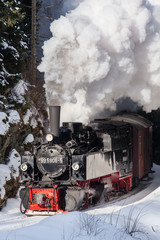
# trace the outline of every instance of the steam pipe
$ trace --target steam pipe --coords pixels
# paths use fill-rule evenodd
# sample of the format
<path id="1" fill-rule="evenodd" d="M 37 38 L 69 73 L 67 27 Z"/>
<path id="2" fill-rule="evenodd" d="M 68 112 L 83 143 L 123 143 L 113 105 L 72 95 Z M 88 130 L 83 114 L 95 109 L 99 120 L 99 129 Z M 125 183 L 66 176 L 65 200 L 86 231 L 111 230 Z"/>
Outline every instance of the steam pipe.
<path id="1" fill-rule="evenodd" d="M 59 135 L 60 119 L 60 108 L 62 107 L 58 106 L 49 106 L 49 110 L 50 122 L 50 127 L 51 133 L 58 137 Z"/>

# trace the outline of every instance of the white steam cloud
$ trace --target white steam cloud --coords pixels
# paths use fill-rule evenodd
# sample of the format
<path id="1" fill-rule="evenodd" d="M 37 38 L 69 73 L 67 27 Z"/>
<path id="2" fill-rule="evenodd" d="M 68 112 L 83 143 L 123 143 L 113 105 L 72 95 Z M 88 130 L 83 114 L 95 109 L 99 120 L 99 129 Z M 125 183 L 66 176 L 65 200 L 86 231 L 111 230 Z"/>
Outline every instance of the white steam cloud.
<path id="1" fill-rule="evenodd" d="M 44 56 L 38 69 L 45 74 L 45 87 L 48 104 L 60 104 L 62 107 L 62 121 L 81 121 L 86 122 L 99 115 L 107 109 L 116 110 L 117 106 L 117 100 L 124 98 L 132 100 L 124 104 L 124 108 L 134 110 L 129 103 L 134 102 L 138 105 L 142 105 L 144 110 L 149 111 L 160 107 L 160 5 L 154 5 L 144 0 L 86 0 L 82 1 L 76 1 L 76 8 L 66 15 L 61 17 L 53 22 L 50 27 L 53 37 L 44 43 L 43 49 Z"/>

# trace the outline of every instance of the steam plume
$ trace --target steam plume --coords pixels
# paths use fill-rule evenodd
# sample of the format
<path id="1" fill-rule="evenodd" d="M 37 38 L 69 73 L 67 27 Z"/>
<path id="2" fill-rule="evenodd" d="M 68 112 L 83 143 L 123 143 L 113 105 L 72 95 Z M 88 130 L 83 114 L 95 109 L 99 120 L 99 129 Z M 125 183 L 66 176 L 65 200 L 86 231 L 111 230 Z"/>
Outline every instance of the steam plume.
<path id="1" fill-rule="evenodd" d="M 65 16 L 62 16 L 53 22 L 50 27 L 53 37 L 44 43 L 43 49 L 44 56 L 38 69 L 45 74 L 45 86 L 47 99 L 49 104 L 57 104 L 62 106 L 62 115 L 63 121 L 81 121 L 86 122 L 91 118 L 93 119 L 97 114 L 101 114 L 106 109 L 116 110 L 116 104 L 117 100 L 125 97 L 130 99 L 138 105 L 142 105 L 145 111 L 150 111 L 156 109 L 160 106 L 160 13 L 160 6 L 154 5 L 144 0 L 98 0 L 83 0 L 75 2 L 77 7 Z M 128 101 L 128 108 L 131 108 Z"/>

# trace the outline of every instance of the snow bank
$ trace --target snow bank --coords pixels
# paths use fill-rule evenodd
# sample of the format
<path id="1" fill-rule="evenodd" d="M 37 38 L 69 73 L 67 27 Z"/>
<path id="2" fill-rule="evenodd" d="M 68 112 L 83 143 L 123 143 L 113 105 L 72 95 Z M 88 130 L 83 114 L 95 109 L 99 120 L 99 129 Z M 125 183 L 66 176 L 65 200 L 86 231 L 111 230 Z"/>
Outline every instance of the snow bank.
<path id="1" fill-rule="evenodd" d="M 18 124 L 16 123 L 20 122 L 20 118 L 19 113 L 15 110 L 8 110 L 8 114 L 7 114 L 4 112 L 0 112 L 0 135 L 5 135 L 9 129 L 11 123 L 12 124 Z"/>
<path id="2" fill-rule="evenodd" d="M 3 199 L 5 194 L 5 192 L 4 185 L 7 183 L 5 182 L 11 179 L 11 172 L 8 166 L 3 164 L 0 164 L 0 198 Z"/>
<path id="3" fill-rule="evenodd" d="M 23 117 L 24 124 L 27 124 L 25 125 L 29 124 L 31 125 L 33 129 L 37 127 L 38 123 L 37 122 L 36 116 L 39 120 L 38 113 L 38 112 L 35 107 L 32 106 L 30 109 L 27 109 L 26 113 Z"/>
<path id="4" fill-rule="evenodd" d="M 7 132 L 9 128 L 9 124 L 7 114 L 3 112 L 0 112 L 0 135 L 5 135 Z"/>
<path id="5" fill-rule="evenodd" d="M 20 104 L 25 103 L 25 99 L 24 96 L 26 93 L 28 89 L 27 84 L 23 81 L 25 80 L 20 80 L 13 89 L 12 92 L 12 96 L 13 100 Z"/>
<path id="6" fill-rule="evenodd" d="M 13 230 L 9 233 L 1 231 L 1 236 L 5 239 L 8 235 L 10 238 L 10 240 L 13 240 L 16 234 L 16 240 L 28 240 L 28 239 L 32 240 L 39 239 L 37 240 L 51 239 L 62 240 L 66 239 L 67 240 L 71 239 L 82 240 L 87 240 L 94 239 L 92 240 L 104 239 L 107 235 L 107 239 L 112 239 L 117 230 L 115 227 L 108 224 L 102 219 L 98 217 L 89 215 L 84 213 L 75 212 L 73 213 L 69 213 L 61 215 L 62 214 L 51 217 L 48 217 L 41 221 L 37 224 L 27 227 L 15 230 Z M 132 238 L 123 233 L 126 240 L 131 240 Z M 32 221 L 32 218 L 29 220 Z"/>
<path id="7" fill-rule="evenodd" d="M 14 124 L 18 124 L 16 123 L 20 122 L 20 117 L 19 113 L 15 110 L 8 110 L 9 115 L 8 119 L 9 117 L 9 123 Z"/>
<path id="8" fill-rule="evenodd" d="M 11 176 L 15 178 L 19 176 L 19 167 L 21 163 L 21 157 L 19 153 L 14 149 L 10 152 L 9 157 L 9 161 L 7 166 L 8 166 L 11 172 Z"/>
<path id="9" fill-rule="evenodd" d="M 0 198 L 3 199 L 5 195 L 5 192 L 4 185 L 7 183 L 5 182 L 11 179 L 11 177 L 15 178 L 19 176 L 19 169 L 21 158 L 18 152 L 14 149 L 10 152 L 9 157 L 9 161 L 7 165 L 1 164 L 0 165 Z"/>
<path id="10" fill-rule="evenodd" d="M 34 138 L 32 134 L 27 134 L 29 135 L 25 138 L 24 143 L 24 144 L 31 143 L 34 141 Z"/>

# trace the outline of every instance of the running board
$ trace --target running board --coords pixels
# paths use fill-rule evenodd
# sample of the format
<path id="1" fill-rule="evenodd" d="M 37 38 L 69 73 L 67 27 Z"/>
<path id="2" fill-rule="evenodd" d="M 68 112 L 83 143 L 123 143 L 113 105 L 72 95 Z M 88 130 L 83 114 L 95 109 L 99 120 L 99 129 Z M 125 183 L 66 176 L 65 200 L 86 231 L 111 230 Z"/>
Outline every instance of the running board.
<path id="1" fill-rule="evenodd" d="M 66 213 L 69 211 L 65 211 L 61 210 L 55 212 L 51 211 L 40 211 L 26 210 L 25 215 L 30 216 L 53 216 L 59 214 Z"/>

